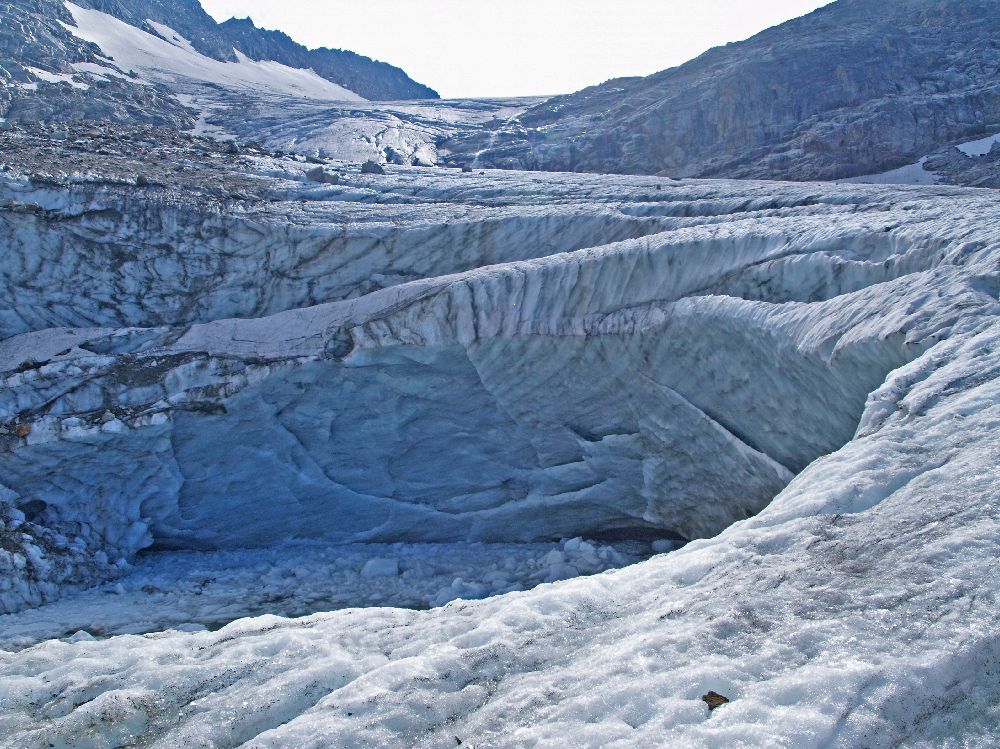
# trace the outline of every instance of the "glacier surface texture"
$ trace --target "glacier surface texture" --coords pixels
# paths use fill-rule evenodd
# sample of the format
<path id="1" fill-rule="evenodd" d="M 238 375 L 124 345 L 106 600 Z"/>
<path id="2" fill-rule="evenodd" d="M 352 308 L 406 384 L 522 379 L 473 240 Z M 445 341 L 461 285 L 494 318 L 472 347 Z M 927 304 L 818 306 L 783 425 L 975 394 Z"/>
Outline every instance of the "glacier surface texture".
<path id="1" fill-rule="evenodd" d="M 218 630 L 71 638 L 0 652 L 0 735 L 9 747 L 375 747 L 904 746 L 988 746 L 1000 716 L 998 613 L 994 575 L 1000 537 L 1000 322 L 1000 201 L 993 192 L 955 188 L 736 182 L 388 167 L 385 177 L 332 163 L 326 180 L 304 161 L 243 154 L 226 170 L 218 200 L 209 156 L 198 187 L 179 189 L 176 176 L 142 185 L 70 171 L 40 177 L 15 168 L 0 174 L 2 340 L 0 354 L 0 611 L 19 612 L 125 576 L 141 555 L 280 547 L 299 542 L 469 544 L 542 543 L 565 539 L 678 538 L 691 544 L 626 569 L 426 611 L 371 608 L 287 618 L 241 619 Z M 361 570 L 369 580 L 398 573 L 396 559 L 381 559 Z M 699 697 L 710 689 L 732 700 L 711 713 Z"/>

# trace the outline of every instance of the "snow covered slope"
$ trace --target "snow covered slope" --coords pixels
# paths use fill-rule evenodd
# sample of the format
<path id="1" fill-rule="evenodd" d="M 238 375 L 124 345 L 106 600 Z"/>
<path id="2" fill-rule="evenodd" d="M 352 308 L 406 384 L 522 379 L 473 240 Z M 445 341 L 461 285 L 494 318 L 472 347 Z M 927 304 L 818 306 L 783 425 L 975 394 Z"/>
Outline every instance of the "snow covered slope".
<path id="1" fill-rule="evenodd" d="M 105 121 L 206 129 L 205 120 L 227 109 L 232 115 L 227 127 L 212 127 L 211 132 L 224 135 L 241 131 L 258 108 L 277 112 L 306 105 L 367 105 L 366 100 L 436 100 L 436 92 L 411 80 L 401 69 L 339 48 L 308 50 L 280 32 L 260 29 L 247 19 L 218 24 L 201 8 L 198 0 L 132 0 L 126 3 L 115 0 L 25 0 L 0 6 L 0 121 L 33 122 Z M 375 109 L 366 129 L 344 140 L 361 139 L 383 119 Z M 280 145 L 294 141 L 294 114 L 287 115 L 288 135 Z"/>
<path id="2" fill-rule="evenodd" d="M 236 62 L 219 61 L 198 52 L 178 33 L 163 24 L 148 22 L 161 36 L 156 36 L 100 11 L 87 9 L 67 1 L 66 5 L 76 23 L 67 29 L 83 40 L 95 43 L 123 71 L 133 70 L 147 80 L 177 85 L 185 83 L 212 84 L 226 88 L 287 95 L 305 98 L 338 101 L 365 101 L 362 97 L 317 75 L 314 71 L 292 68 L 273 61 L 254 61 L 236 50 Z"/>

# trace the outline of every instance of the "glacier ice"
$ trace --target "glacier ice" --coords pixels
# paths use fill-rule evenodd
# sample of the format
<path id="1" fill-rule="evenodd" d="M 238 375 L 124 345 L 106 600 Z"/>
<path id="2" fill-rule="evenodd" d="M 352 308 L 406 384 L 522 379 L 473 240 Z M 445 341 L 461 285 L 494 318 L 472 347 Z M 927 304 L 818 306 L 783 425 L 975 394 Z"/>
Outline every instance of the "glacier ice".
<path id="1" fill-rule="evenodd" d="M 607 544 L 576 538 L 557 542 L 484 544 L 478 543 L 336 544 L 296 541 L 265 548 L 162 552 L 137 556 L 124 577 L 34 608 L 0 616 L 0 649 L 20 650 L 47 640 L 64 638 L 68 631 L 82 638 L 153 632 L 217 629 L 237 619 L 265 614 L 300 617 L 318 612 L 365 606 L 388 606 L 425 609 L 459 599 L 478 599 L 531 588 L 546 582 L 618 568 L 649 557 L 648 547 L 640 542 L 617 541 Z M 655 543 L 662 549 L 675 548 L 676 544 L 662 539 Z"/>
<path id="2" fill-rule="evenodd" d="M 686 548 L 621 571 L 479 602 L 459 602 L 427 612 L 381 609 L 353 610 L 291 620 L 272 616 L 235 622 L 216 632 L 169 633 L 104 640 L 50 641 L 19 653 L 0 653 L 0 733 L 9 732 L 12 746 L 35 747 L 61 741 L 82 747 L 111 745 L 256 747 L 397 746 L 444 747 L 462 743 L 494 747 L 773 746 L 991 746 L 997 723 L 997 605 L 994 581 L 985 571 L 997 554 L 998 331 L 995 321 L 983 315 L 893 374 L 873 393 L 854 441 L 807 467 L 760 515 Z M 711 688 L 732 702 L 710 713 L 699 698 Z"/>
<path id="3" fill-rule="evenodd" d="M 137 199 L 133 187 L 50 185 L 4 176 L 4 218 L 13 225 L 2 290 L 12 301 L 0 353 L 0 506 L 3 562 L 0 601 L 11 612 L 126 573 L 144 548 L 182 555 L 298 543 L 498 543 L 669 536 L 697 539 L 682 549 L 617 572 L 572 580 L 568 554 L 589 555 L 578 540 L 545 553 L 547 586 L 482 602 L 460 601 L 426 612 L 382 608 L 240 620 L 211 633 L 184 621 L 179 632 L 49 641 L 0 653 L 0 733 L 14 746 L 329 746 L 486 746 L 936 746 L 949 739 L 986 747 L 997 721 L 998 606 L 988 567 L 997 554 L 1000 255 L 993 193 L 952 188 L 674 181 L 639 178 L 389 169 L 387 176 L 320 186 L 294 180 L 289 168 L 262 158 L 253 169 L 275 200 L 271 208 L 221 207 L 192 230 L 197 208 L 171 196 Z M 406 571 L 401 552 L 385 551 L 370 572 Z M 733 700 L 709 714 L 699 697 L 710 689 Z M 214 256 L 212 289 L 189 283 Z M 135 266 L 122 276 L 105 259 L 119 253 Z M 15 266 L 30 248 L 43 248 L 31 269 Z M 453 590 L 474 597 L 476 582 L 455 578 Z M 94 230 L 109 215 L 119 234 Z"/>

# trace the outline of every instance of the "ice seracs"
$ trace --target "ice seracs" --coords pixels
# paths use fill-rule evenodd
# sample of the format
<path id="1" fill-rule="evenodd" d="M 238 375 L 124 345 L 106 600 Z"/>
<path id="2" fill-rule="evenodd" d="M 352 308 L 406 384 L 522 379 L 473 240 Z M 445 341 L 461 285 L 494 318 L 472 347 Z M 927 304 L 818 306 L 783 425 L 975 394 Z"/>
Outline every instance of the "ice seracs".
<path id="1" fill-rule="evenodd" d="M 0 735 L 9 747 L 141 745 L 254 747 L 399 746 L 673 746 L 991 746 L 998 716 L 996 586 L 988 571 L 999 550 L 1000 243 L 995 193 L 951 188 L 682 181 L 386 167 L 384 176 L 337 164 L 339 184 L 310 182 L 311 163 L 172 140 L 147 132 L 146 186 L 137 186 L 127 158 L 110 154 L 87 177 L 17 155 L 3 179 L 5 339 L 0 345 L 0 603 L 9 612 L 51 602 L 50 610 L 3 618 L 15 631 L 0 653 Z M 407 588 L 431 547 L 530 548 L 530 561 L 436 568 Z M 607 549 L 622 538 L 692 543 L 624 570 L 580 578 L 616 565 Z M 300 614 L 351 604 L 336 594 L 364 588 L 356 602 L 434 606 L 430 611 L 377 608 L 229 620 L 263 610 Z M 225 603 L 258 574 L 253 558 L 264 564 L 257 599 Z M 198 180 L 157 166 L 162 152 L 189 163 Z M 310 602 L 315 576 L 343 585 Z M 185 582 L 183 560 L 197 560 L 207 574 Z M 712 690 L 731 699 L 710 713 L 701 697 Z M 240 199 L 203 199 L 226 186 L 241 191 Z M 102 599 L 110 621 L 93 626 Z"/>
<path id="2" fill-rule="evenodd" d="M 992 304 L 953 325 L 944 340 L 890 376 L 868 401 L 857 436 L 847 446 L 807 467 L 761 514 L 709 539 L 616 573 L 558 584 L 482 602 L 459 602 L 429 612 L 377 609 L 346 611 L 294 620 L 270 617 L 235 622 L 217 632 L 118 637 L 104 641 L 48 642 L 23 652 L 0 654 L 0 727 L 17 747 L 42 747 L 61 740 L 83 747 L 142 741 L 151 746 L 327 747 L 331 736 L 344 745 L 441 747 L 454 745 L 563 747 L 716 746 L 722 743 L 752 746 L 992 746 L 1000 713 L 995 668 L 998 656 L 996 590 L 987 568 L 998 553 L 998 454 L 1000 355 L 993 270 L 981 267 Z M 700 697 L 712 690 L 731 700 L 711 713 Z"/>
<path id="3" fill-rule="evenodd" d="M 121 232 L 99 253 L 80 254 L 73 277 L 100 288 L 109 273 L 126 281 L 108 305 L 67 294 L 65 305 L 36 307 L 32 328 L 74 315 L 107 327 L 49 328 L 12 337 L 1 345 L 4 482 L 30 529 L 81 539 L 77 545 L 34 544 L 48 562 L 21 576 L 7 606 L 16 608 L 55 596 L 68 582 L 110 579 L 143 548 L 214 549 L 275 545 L 293 537 L 343 542 L 450 541 L 523 542 L 564 537 L 708 537 L 759 511 L 803 468 L 851 440 L 869 397 L 891 372 L 923 355 L 958 325 L 995 307 L 989 279 L 994 205 L 989 194 L 950 189 L 895 191 L 872 187 L 775 186 L 764 183 L 658 183 L 645 179 L 432 173 L 352 174 L 348 185 L 295 182 L 294 197 L 307 199 L 299 228 L 245 220 L 245 208 L 221 212 L 212 222 L 234 222 L 209 253 L 197 242 L 142 242 L 125 277 L 105 262 L 133 243 Z M 61 248 L 90 220 L 74 206 L 98 198 L 90 189 L 57 191 L 14 182 L 10 193 L 23 204 L 29 195 L 69 218 L 53 228 L 34 211 L 14 210 L 19 250 L 9 256 L 19 279 L 18 254 L 36 256 L 32 274 L 59 279 L 66 255 L 39 251 L 33 241 Z M 138 279 L 175 277 L 178 261 L 202 274 L 210 262 L 214 288 L 156 283 L 152 301 Z M 311 299 L 280 292 L 265 302 L 286 310 L 243 319 L 224 319 L 228 308 L 249 316 L 266 311 L 257 295 L 285 287 L 290 267 Z M 142 235 L 177 229 L 151 202 L 137 215 Z M 339 292 L 337 282 L 380 277 L 378 290 Z M 581 249 L 570 227 L 585 213 L 594 246 Z M 355 215 L 358 226 L 332 232 L 314 220 Z M 289 181 L 265 176 L 260 159 L 248 163 L 269 190 L 285 190 Z M 369 222 L 372 200 L 397 219 L 393 226 Z M 170 323 L 145 328 L 152 315 L 174 314 Z M 541 195 L 551 202 L 543 221 L 533 207 Z M 416 227 L 463 219 L 431 234 Z M 25 323 L 31 296 L 14 306 Z M 263 266 L 248 261 L 260 250 L 271 259 Z M 18 281 L 7 292 L 21 299 L 26 285 Z M 98 548 L 108 564 L 87 566 Z"/>

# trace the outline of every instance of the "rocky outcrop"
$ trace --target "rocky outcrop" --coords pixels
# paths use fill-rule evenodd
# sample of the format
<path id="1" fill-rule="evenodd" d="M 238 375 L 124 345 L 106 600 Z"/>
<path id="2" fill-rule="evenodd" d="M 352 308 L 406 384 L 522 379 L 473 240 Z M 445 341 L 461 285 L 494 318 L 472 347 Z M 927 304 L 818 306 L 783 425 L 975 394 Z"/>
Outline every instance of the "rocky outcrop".
<path id="1" fill-rule="evenodd" d="M 548 101 L 507 122 L 498 123 L 493 133 L 467 133 L 445 144 L 458 164 L 476 153 L 480 164 L 509 168 L 807 180 L 828 180 L 880 172 L 911 163 L 941 147 L 1000 131 L 1000 90 L 996 81 L 1000 56 L 993 41 L 1000 30 L 1000 15 L 992 0 L 839 0 L 806 16 L 768 30 L 748 40 L 712 50 L 686 64 L 645 78 L 617 80 Z"/>
<path id="2" fill-rule="evenodd" d="M 954 147 L 948 147 L 939 150 L 927 157 L 923 164 L 924 169 L 934 175 L 939 182 L 949 184 L 960 184 L 978 187 L 1000 189 L 1000 146 L 994 144 L 991 150 L 983 154 L 967 154 Z"/>
<path id="3" fill-rule="evenodd" d="M 138 85 L 117 70 L 113 76 L 90 71 L 110 70 L 98 47 L 78 39 L 65 27 L 74 22 L 63 3 L 56 0 L 20 0 L 0 4 L 0 116 L 10 121 L 31 123 L 73 120 L 111 120 L 119 122 L 143 122 L 161 126 L 188 127 L 194 123 L 193 115 L 162 87 Z"/>
<path id="4" fill-rule="evenodd" d="M 168 80 L 140 80 L 129 68 L 121 69 L 96 45 L 83 40 L 73 33 L 74 19 L 62 0 L 31 0 L 0 4 L 0 117 L 17 122 L 53 122 L 87 120 L 104 120 L 186 128 L 194 125 L 197 115 L 175 97 L 179 89 Z M 369 99 L 417 99 L 438 98 L 434 91 L 413 81 L 400 69 L 347 51 L 326 49 L 310 51 L 281 33 L 259 29 L 247 20 L 217 25 L 196 0 L 166 3 L 153 0 L 125 3 L 118 0 L 82 0 L 77 6 L 103 12 L 151 35 L 160 36 L 164 26 L 174 30 L 210 60 L 237 61 L 236 47 L 251 60 L 273 60 L 294 69 L 312 70 L 325 79 Z"/>

